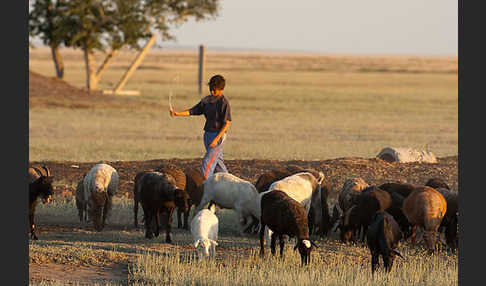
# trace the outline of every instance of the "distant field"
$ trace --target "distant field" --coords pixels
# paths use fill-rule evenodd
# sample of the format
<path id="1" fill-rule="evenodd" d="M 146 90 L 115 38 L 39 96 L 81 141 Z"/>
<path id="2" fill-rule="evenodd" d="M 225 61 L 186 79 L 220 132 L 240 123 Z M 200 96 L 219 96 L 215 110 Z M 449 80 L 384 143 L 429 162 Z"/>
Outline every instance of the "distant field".
<path id="1" fill-rule="evenodd" d="M 217 52 L 207 51 L 205 82 L 214 74 L 221 73 L 227 78 L 227 85 L 224 94 L 230 100 L 233 121 L 228 132 L 228 140 L 224 151 L 225 159 L 241 159 L 319 160 L 345 157 L 374 157 L 382 148 L 404 146 L 433 152 L 438 157 L 458 155 L 458 92 L 457 57 L 407 56 L 364 56 L 268 53 Z M 173 118 L 168 117 L 168 96 L 171 91 L 173 104 L 178 111 L 190 108 L 199 100 L 197 84 L 197 51 L 176 51 L 152 50 L 127 83 L 124 90 L 140 90 L 141 95 L 124 101 L 130 103 L 123 108 L 107 105 L 100 109 L 70 109 L 62 107 L 33 106 L 29 110 L 29 161 L 52 160 L 56 161 L 143 160 L 159 158 L 200 158 L 204 151 L 202 140 L 203 117 Z M 77 87 L 85 87 L 85 71 L 81 50 L 61 50 L 65 65 L 65 81 Z M 108 68 L 100 83 L 102 89 L 113 88 L 135 57 L 135 52 L 122 51 Z M 55 75 L 49 49 L 37 48 L 29 51 L 29 69 L 48 77 Z M 98 65 L 102 58 L 98 53 Z"/>

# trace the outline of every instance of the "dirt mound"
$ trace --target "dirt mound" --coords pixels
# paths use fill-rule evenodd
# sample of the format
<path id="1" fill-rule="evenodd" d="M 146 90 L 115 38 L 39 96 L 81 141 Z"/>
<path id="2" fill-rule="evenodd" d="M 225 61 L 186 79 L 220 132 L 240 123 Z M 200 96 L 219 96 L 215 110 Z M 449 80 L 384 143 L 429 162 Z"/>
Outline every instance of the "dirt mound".
<path id="1" fill-rule="evenodd" d="M 319 161 L 289 161 L 267 160 L 225 160 L 228 170 L 236 176 L 254 183 L 262 173 L 268 170 L 284 166 L 295 165 L 307 168 L 312 168 L 322 171 L 334 191 L 341 188 L 346 180 L 355 177 L 361 177 L 369 184 L 378 185 L 387 182 L 403 182 L 421 185 L 425 184 L 428 179 L 435 177 L 444 179 L 454 191 L 458 191 L 458 156 L 439 158 L 437 163 L 420 163 L 416 162 L 406 163 L 390 163 L 378 158 L 341 158 Z M 140 171 L 168 164 L 174 164 L 182 168 L 191 167 L 200 168 L 201 159 L 159 159 L 161 160 L 103 162 L 111 165 L 119 172 L 120 182 L 116 195 L 132 197 L 133 191 L 133 180 L 136 174 Z M 64 196 L 72 196 L 75 186 L 85 173 L 89 171 L 97 162 L 88 163 L 84 162 L 47 162 L 30 162 L 29 166 L 40 166 L 45 165 L 49 167 L 52 173 L 58 180 L 63 182 L 63 185 L 55 184 L 55 193 Z"/>

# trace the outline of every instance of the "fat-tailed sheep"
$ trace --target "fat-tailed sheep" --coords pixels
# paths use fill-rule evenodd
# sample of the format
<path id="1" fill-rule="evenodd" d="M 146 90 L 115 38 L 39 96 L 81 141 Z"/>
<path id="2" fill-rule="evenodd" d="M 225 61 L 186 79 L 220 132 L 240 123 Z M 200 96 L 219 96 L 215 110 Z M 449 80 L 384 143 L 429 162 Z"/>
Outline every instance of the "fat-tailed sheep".
<path id="1" fill-rule="evenodd" d="M 84 178 L 83 182 L 83 186 L 85 197 L 85 201 L 87 206 L 87 210 L 90 220 L 93 220 L 94 227 L 97 231 L 101 231 L 105 227 L 106 221 L 110 214 L 112 206 L 112 199 L 118 187 L 119 181 L 119 177 L 117 171 L 111 166 L 104 163 L 94 165 Z"/>
<path id="2" fill-rule="evenodd" d="M 433 188 L 426 186 L 416 188 L 403 202 L 403 212 L 412 225 L 412 243 L 416 242 L 415 241 L 416 230 L 419 226 L 424 232 L 424 239 L 426 244 L 426 248 L 432 253 L 435 249 L 435 243 L 438 229 L 445 214 L 446 213 L 447 205 L 446 201 L 442 195 Z"/>

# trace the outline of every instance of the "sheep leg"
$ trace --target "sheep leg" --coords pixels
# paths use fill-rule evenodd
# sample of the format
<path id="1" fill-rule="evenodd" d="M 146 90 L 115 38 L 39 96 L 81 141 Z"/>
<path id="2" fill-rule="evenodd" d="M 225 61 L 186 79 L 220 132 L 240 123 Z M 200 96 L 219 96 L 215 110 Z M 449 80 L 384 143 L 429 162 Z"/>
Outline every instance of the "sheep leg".
<path id="1" fill-rule="evenodd" d="M 284 257 L 284 253 L 283 255 L 285 241 L 283 235 L 279 235 L 280 252 L 281 259 L 282 258 Z"/>
<path id="2" fill-rule="evenodd" d="M 190 213 L 191 205 L 189 205 L 188 211 L 183 213 L 184 217 L 183 223 L 184 221 L 183 228 L 183 229 L 188 230 L 189 230 L 188 218 L 189 218 Z"/>
<path id="3" fill-rule="evenodd" d="M 411 240 L 412 244 L 415 244 L 415 239 L 416 235 L 417 225 L 414 225 L 412 228 Z"/>
<path id="4" fill-rule="evenodd" d="M 177 209 L 177 228 L 182 228 L 182 216 L 183 212 L 178 208 Z"/>
<path id="5" fill-rule="evenodd" d="M 273 233 L 271 237 L 271 252 L 273 256 L 275 255 L 276 251 L 276 240 L 277 236 L 276 233 Z"/>
<path id="6" fill-rule="evenodd" d="M 152 239 L 153 237 L 151 226 L 152 218 L 152 212 L 147 210 L 146 212 L 144 209 L 145 226 L 146 232 L 145 237 L 149 239 Z"/>
<path id="7" fill-rule="evenodd" d="M 392 251 L 391 253 L 387 255 L 383 254 L 382 255 L 386 272 L 390 272 L 392 267 L 395 256 L 395 255 Z"/>
<path id="8" fill-rule="evenodd" d="M 35 205 L 34 205 L 30 207 L 32 208 L 31 209 L 29 213 L 30 231 L 31 239 L 36 240 L 38 240 L 38 238 L 35 233 L 34 213 L 35 209 Z"/>
<path id="9" fill-rule="evenodd" d="M 112 206 L 112 197 L 110 196 L 108 196 L 106 201 L 105 204 L 103 211 L 103 227 L 104 227 L 109 216 L 111 212 Z"/>
<path id="10" fill-rule="evenodd" d="M 138 204 L 139 206 L 138 197 L 137 199 L 135 195 L 134 200 L 134 205 L 133 209 L 134 213 L 134 225 L 135 229 L 138 229 Z"/>
<path id="11" fill-rule="evenodd" d="M 171 236 L 170 237 L 171 231 L 171 227 L 172 217 L 174 209 L 175 208 L 170 208 L 172 209 L 168 210 L 167 219 L 165 220 L 166 226 L 166 242 L 168 243 L 172 243 Z"/>
<path id="12" fill-rule="evenodd" d="M 263 257 L 264 255 L 264 240 L 265 226 L 262 222 L 261 224 L 260 233 L 259 232 L 260 244 L 260 256 Z"/>
<path id="13" fill-rule="evenodd" d="M 158 237 L 160 233 L 160 211 L 159 208 L 156 212 L 156 221 L 155 234 L 154 232 L 155 237 Z"/>
<path id="14" fill-rule="evenodd" d="M 372 258 L 372 273 L 373 275 L 375 271 L 379 266 L 379 253 L 375 251 L 373 251 L 371 252 Z"/>

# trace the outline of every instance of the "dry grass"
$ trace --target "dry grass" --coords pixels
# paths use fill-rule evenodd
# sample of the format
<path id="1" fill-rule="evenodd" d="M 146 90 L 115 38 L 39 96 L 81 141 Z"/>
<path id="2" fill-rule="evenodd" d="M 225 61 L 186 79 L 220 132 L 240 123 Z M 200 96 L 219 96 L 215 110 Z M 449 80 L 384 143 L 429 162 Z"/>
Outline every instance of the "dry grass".
<path id="1" fill-rule="evenodd" d="M 309 55 L 301 54 L 226 53 L 209 51 L 206 60 L 206 79 L 218 72 L 227 78 L 225 94 L 231 102 L 233 122 L 228 132 L 228 143 L 225 147 L 225 159 L 253 159 L 310 160 L 346 157 L 374 157 L 382 148 L 404 146 L 433 152 L 437 156 L 457 155 L 458 151 L 458 100 L 457 57 Z M 173 104 L 178 111 L 189 108 L 199 101 L 197 93 L 197 52 L 152 50 L 127 83 L 125 89 L 142 91 L 139 97 L 124 98 L 97 107 L 67 108 L 72 103 L 55 106 L 34 106 L 29 109 L 29 161 L 55 160 L 59 161 L 144 160 L 159 158 L 199 158 L 204 152 L 202 137 L 203 117 L 173 118 L 168 117 L 168 94 L 173 93 Z M 77 87 L 84 87 L 85 75 L 81 51 L 62 50 L 66 67 L 66 81 Z M 100 84 L 102 89 L 113 88 L 135 56 L 134 52 L 122 51 L 109 67 Z M 54 69 L 48 50 L 39 48 L 29 52 L 29 68 L 43 75 L 54 76 Z"/>
<path id="2" fill-rule="evenodd" d="M 458 277 L 458 264 L 457 253 L 452 253 L 442 250 L 433 255 L 427 255 L 422 246 L 412 246 L 408 243 L 403 244 L 397 249 L 405 256 L 404 260 L 398 258 L 391 273 L 387 275 L 381 271 L 376 272 L 375 278 L 371 277 L 369 252 L 364 245 L 345 245 L 338 242 L 336 234 L 317 242 L 320 247 L 313 253 L 311 263 L 308 267 L 301 267 L 298 253 L 292 250 L 292 243 L 287 243 L 285 251 L 285 259 L 272 258 L 268 249 L 265 258 L 261 259 L 258 255 L 259 248 L 257 236 L 240 237 L 235 226 L 236 215 L 230 210 L 222 210 L 217 214 L 220 220 L 220 236 L 216 260 L 206 261 L 198 261 L 192 246 L 192 237 L 188 231 L 173 229 L 173 244 L 163 243 L 163 236 L 150 240 L 145 239 L 143 231 L 131 230 L 132 219 L 131 201 L 124 198 L 117 198 L 114 202 L 114 211 L 107 228 L 101 232 L 96 232 L 88 225 L 80 228 L 72 201 L 57 200 L 50 206 L 40 205 L 36 216 L 38 224 L 48 227 L 54 225 L 61 229 L 54 229 L 39 234 L 40 240 L 29 243 L 29 255 L 30 263 L 50 263 L 79 266 L 109 266 L 115 263 L 128 263 L 128 273 L 126 279 L 128 285 L 322 285 L 457 285 Z M 43 285 L 63 285 L 57 282 L 42 281 Z M 118 285 L 109 283 L 99 285 Z"/>

